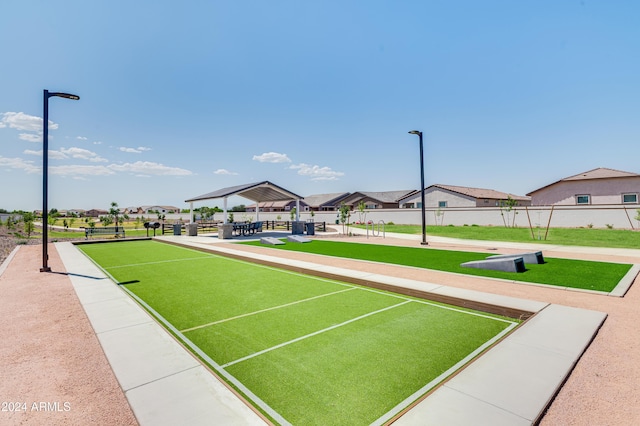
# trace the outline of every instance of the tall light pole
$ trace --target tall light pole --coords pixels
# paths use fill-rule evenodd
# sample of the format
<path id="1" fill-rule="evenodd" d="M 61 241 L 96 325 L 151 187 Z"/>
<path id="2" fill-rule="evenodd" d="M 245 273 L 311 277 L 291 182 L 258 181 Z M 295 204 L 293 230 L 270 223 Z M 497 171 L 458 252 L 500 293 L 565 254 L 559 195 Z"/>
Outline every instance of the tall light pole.
<path id="1" fill-rule="evenodd" d="M 44 89 L 43 104 L 43 189 L 43 198 L 42 221 L 43 230 L 42 253 L 42 268 L 40 268 L 40 272 L 49 272 L 52 270 L 48 265 L 48 182 L 48 99 L 51 97 L 60 97 L 75 100 L 80 100 L 79 96 L 71 94 L 58 92 L 50 92 Z"/>
<path id="2" fill-rule="evenodd" d="M 423 142 L 423 134 L 421 131 L 414 130 L 407 132 L 410 134 L 419 135 L 420 155 L 421 183 L 421 199 L 422 221 L 422 238 L 421 245 L 428 245 L 426 238 L 426 221 L 425 198 L 424 168 Z"/>

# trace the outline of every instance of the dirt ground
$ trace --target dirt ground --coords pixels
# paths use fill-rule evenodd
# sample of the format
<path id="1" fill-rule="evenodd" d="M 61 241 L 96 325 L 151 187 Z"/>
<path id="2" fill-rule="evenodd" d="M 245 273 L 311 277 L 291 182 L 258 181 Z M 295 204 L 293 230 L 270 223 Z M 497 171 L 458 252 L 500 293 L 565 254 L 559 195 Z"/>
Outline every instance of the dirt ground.
<path id="1" fill-rule="evenodd" d="M 49 245 L 49 263 L 54 273 L 40 273 L 42 245 L 25 245 L 20 248 L 0 279 L 0 362 L 0 425 L 137 425 L 137 422 L 104 354 L 53 245 Z"/>
<path id="2" fill-rule="evenodd" d="M 0 278 L 0 317 L 3 325 L 0 329 L 0 399 L 3 404 L 18 403 L 26 410 L 0 411 L 0 425 L 135 425 L 136 420 L 112 372 L 86 316 L 64 271 L 55 248 L 50 245 L 50 263 L 55 273 L 39 273 L 41 246 L 21 246 L 8 268 Z M 606 312 L 608 318 L 542 419 L 541 425 L 640 425 L 640 334 L 637 329 L 640 319 L 640 278 L 636 281 L 624 298 L 535 286 L 515 284 L 404 267 L 278 251 L 281 256 L 424 281 Z M 640 263 L 640 258 L 589 255 L 589 259 Z M 275 249 L 233 245 L 231 248 L 275 254 Z M 379 244 L 415 245 L 415 242 L 378 238 L 374 241 Z M 454 245 L 430 244 L 430 248 L 469 249 L 477 252 L 481 249 Z M 555 253 L 545 250 L 544 257 L 585 257 L 578 254 Z M 368 242 L 363 239 L 353 239 L 359 242 Z"/>

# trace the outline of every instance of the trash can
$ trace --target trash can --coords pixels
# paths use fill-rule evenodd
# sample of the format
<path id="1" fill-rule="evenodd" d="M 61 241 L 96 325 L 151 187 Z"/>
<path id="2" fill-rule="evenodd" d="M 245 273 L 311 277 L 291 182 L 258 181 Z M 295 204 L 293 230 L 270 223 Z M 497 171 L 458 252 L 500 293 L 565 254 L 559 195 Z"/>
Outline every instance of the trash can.
<path id="1" fill-rule="evenodd" d="M 187 232 L 188 236 L 197 236 L 198 224 L 196 223 L 189 223 L 187 226 Z"/>
<path id="2" fill-rule="evenodd" d="M 174 224 L 173 227 L 173 235 L 181 235 L 181 231 L 182 225 L 180 224 Z"/>
<path id="3" fill-rule="evenodd" d="M 307 235 L 315 235 L 315 223 L 311 222 L 307 222 L 306 225 L 306 231 Z"/>
<path id="4" fill-rule="evenodd" d="M 305 223 L 301 221 L 293 221 L 292 224 L 292 235 L 300 235 L 304 234 L 304 225 Z"/>

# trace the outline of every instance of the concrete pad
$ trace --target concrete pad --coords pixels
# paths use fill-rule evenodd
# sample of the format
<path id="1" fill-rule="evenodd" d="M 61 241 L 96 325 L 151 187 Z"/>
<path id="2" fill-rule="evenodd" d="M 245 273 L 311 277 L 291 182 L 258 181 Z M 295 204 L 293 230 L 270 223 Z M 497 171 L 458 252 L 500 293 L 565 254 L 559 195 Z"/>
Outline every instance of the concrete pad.
<path id="1" fill-rule="evenodd" d="M 281 245 L 285 244 L 284 242 L 276 238 L 270 237 L 264 237 L 260 238 L 260 244 L 277 245 Z"/>
<path id="2" fill-rule="evenodd" d="M 189 425 L 193 426 L 226 425 L 263 425 L 267 424 L 202 366 L 198 366 L 130 390 L 126 394 L 140 423 L 157 426 Z M 211 402 L 212 394 L 215 401 Z"/>
<path id="3" fill-rule="evenodd" d="M 148 323 L 114 330 L 97 334 L 116 376 L 125 392 L 130 389 L 188 369 L 201 364 L 183 348 L 155 322 Z"/>
<path id="4" fill-rule="evenodd" d="M 634 264 L 628 272 L 620 281 L 616 287 L 609 293 L 610 296 L 623 297 L 631 286 L 640 272 L 640 264 Z"/>
<path id="5" fill-rule="evenodd" d="M 466 262 L 459 265 L 462 267 L 501 271 L 506 272 L 517 272 L 515 273 L 525 272 L 524 262 L 521 256 L 516 258 L 494 259 L 489 259 Z"/>
<path id="6" fill-rule="evenodd" d="M 490 350 L 411 410 L 416 410 L 411 417 L 437 416 L 441 424 L 451 424 L 446 420 L 450 417 L 460 424 L 495 424 L 480 417 L 480 413 L 491 413 L 496 408 L 511 413 L 533 424 L 538 420 L 600 327 L 606 317 L 604 313 L 555 305 L 549 305 L 502 342 Z M 452 408 L 455 402 L 445 405 L 433 402 L 451 395 L 451 389 L 475 400 L 476 408 L 481 403 L 489 406 L 480 409 L 460 411 Z"/>
<path id="7" fill-rule="evenodd" d="M 289 235 L 291 236 L 287 236 L 287 240 L 291 242 L 302 243 L 308 243 L 312 241 L 311 239 L 298 235 Z"/>
<path id="8" fill-rule="evenodd" d="M 432 425 L 467 426 L 471 424 L 480 425 L 503 426 L 531 426 L 530 421 L 498 407 L 492 406 L 456 390 L 444 387 L 424 401 L 419 404 L 424 404 L 423 409 L 418 409 L 411 410 L 392 424 L 396 426 L 415 426 Z M 470 422 L 470 413 L 473 413 L 473 420 Z"/>
<path id="9" fill-rule="evenodd" d="M 545 264 L 544 257 L 542 251 L 538 251 L 536 252 L 529 252 L 517 254 L 513 254 L 495 255 L 487 257 L 487 259 L 504 259 L 522 257 L 526 265 L 527 264 Z"/>
<path id="10" fill-rule="evenodd" d="M 137 304 L 125 295 L 123 293 L 120 297 L 113 299 L 92 303 L 88 303 L 84 304 L 84 308 L 89 318 L 96 333 L 101 333 L 113 330 L 142 324 L 152 322 L 152 320 L 146 312 L 142 311 Z"/>

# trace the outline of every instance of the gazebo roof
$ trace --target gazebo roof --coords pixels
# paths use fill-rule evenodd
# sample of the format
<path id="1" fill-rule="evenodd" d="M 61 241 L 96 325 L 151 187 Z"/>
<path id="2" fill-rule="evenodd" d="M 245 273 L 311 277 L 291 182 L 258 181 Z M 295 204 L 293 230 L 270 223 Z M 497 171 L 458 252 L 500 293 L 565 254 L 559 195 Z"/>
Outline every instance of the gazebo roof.
<path id="1" fill-rule="evenodd" d="M 262 181 L 262 182 L 240 185 L 221 189 L 185 200 L 185 202 L 190 202 L 229 197 L 235 195 L 243 197 L 256 202 L 279 201 L 302 199 L 302 197 L 268 181 Z"/>

